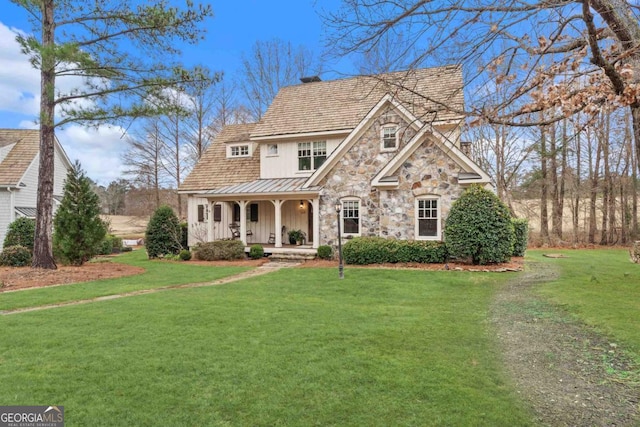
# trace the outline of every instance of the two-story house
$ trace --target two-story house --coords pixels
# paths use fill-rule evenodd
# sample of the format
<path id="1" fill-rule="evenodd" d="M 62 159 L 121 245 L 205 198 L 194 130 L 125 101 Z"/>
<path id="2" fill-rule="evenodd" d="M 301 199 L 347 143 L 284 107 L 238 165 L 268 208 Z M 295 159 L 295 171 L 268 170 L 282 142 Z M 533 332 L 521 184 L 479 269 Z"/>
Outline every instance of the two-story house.
<path id="1" fill-rule="evenodd" d="M 306 243 L 312 247 L 337 244 L 337 204 L 343 236 L 379 236 L 403 239 L 441 240 L 444 221 L 452 203 L 467 185 L 477 183 L 489 185 L 490 179 L 462 150 L 460 138 L 463 115 L 463 86 L 461 70 L 457 65 L 321 82 L 318 77 L 302 79 L 303 83 L 281 89 L 259 123 L 225 126 L 179 189 L 188 196 L 189 243 L 237 237 L 246 243 L 272 243 L 277 249 L 288 243 L 286 230 L 299 229 L 306 233 Z"/>
<path id="2" fill-rule="evenodd" d="M 0 129 L 0 250 L 9 224 L 19 217 L 35 218 L 38 189 L 39 149 L 40 134 L 39 130 L 20 129 Z M 54 213 L 63 195 L 64 181 L 71 164 L 59 141 L 56 138 L 54 153 Z"/>

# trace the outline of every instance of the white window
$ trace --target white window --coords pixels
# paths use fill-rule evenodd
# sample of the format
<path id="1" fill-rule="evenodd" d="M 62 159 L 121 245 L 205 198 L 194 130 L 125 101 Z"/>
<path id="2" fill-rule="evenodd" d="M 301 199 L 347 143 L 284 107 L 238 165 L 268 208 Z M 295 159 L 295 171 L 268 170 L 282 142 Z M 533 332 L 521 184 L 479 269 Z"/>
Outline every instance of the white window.
<path id="1" fill-rule="evenodd" d="M 360 235 L 360 211 L 359 200 L 343 200 L 341 214 L 342 218 L 343 232 L 346 235 Z"/>
<path id="2" fill-rule="evenodd" d="M 240 145 L 236 145 L 228 146 L 227 158 L 228 157 L 249 157 L 251 153 L 250 152 L 250 148 L 249 144 L 244 144 Z"/>
<path id="3" fill-rule="evenodd" d="M 427 198 L 420 198 L 416 200 L 416 228 L 415 232 L 416 236 L 416 240 L 440 240 L 441 232 L 440 209 L 440 200 L 436 197 L 431 197 Z"/>
<path id="4" fill-rule="evenodd" d="M 267 147 L 267 156 L 277 156 L 278 154 L 278 144 L 268 144 Z"/>
<path id="5" fill-rule="evenodd" d="M 392 151 L 397 150 L 398 146 L 398 125 L 384 125 L 381 130 L 381 151 Z"/>
<path id="6" fill-rule="evenodd" d="M 298 171 L 308 171 L 315 170 L 321 166 L 326 159 L 327 154 L 326 141 L 318 141 L 314 142 L 308 142 L 298 143 Z"/>

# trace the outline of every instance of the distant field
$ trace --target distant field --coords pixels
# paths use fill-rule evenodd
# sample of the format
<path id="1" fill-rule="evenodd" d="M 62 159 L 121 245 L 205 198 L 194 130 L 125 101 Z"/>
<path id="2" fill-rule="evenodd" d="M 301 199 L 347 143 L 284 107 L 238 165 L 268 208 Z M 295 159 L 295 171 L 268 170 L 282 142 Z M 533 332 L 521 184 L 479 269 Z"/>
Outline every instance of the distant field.
<path id="1" fill-rule="evenodd" d="M 110 226 L 110 232 L 116 236 L 128 238 L 139 238 L 144 236 L 144 235 L 149 218 L 145 217 L 116 215 L 102 215 L 101 217 L 109 222 Z"/>

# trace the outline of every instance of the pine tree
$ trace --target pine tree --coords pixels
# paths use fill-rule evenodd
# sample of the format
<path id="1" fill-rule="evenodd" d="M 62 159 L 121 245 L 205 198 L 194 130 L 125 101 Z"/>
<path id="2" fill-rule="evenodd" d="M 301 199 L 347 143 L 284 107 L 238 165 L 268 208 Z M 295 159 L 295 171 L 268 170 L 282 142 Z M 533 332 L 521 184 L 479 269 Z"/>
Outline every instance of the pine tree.
<path id="1" fill-rule="evenodd" d="M 68 173 L 65 182 L 63 199 L 54 219 L 54 230 L 53 241 L 54 253 L 59 256 L 66 262 L 75 265 L 81 265 L 98 253 L 100 244 L 105 237 L 107 230 L 105 223 L 99 217 L 100 209 L 99 198 L 92 189 L 90 181 L 81 168 L 80 164 L 77 160 Z"/>

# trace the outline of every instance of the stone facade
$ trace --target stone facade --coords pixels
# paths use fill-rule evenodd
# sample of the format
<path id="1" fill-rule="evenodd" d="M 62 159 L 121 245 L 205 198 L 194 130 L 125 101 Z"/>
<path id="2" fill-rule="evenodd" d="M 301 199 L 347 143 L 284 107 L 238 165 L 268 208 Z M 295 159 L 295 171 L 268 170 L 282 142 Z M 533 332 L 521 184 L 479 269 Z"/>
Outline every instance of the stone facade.
<path id="1" fill-rule="evenodd" d="M 395 173 L 399 181 L 398 189 L 388 190 L 371 187 L 371 182 L 378 172 L 386 166 L 415 135 L 416 131 L 391 108 L 378 117 L 355 143 L 335 167 L 321 182 L 320 235 L 322 243 L 337 246 L 337 217 L 334 206 L 337 201 L 346 198 L 357 198 L 360 202 L 360 228 L 362 236 L 373 236 L 392 237 L 400 239 L 415 239 L 415 213 L 416 197 L 425 196 L 434 196 L 439 198 L 441 221 L 446 218 L 452 202 L 458 197 L 462 190 L 456 178 L 460 168 L 428 135 L 424 141 Z M 395 122 L 399 127 L 399 147 L 397 151 L 387 152 L 381 151 L 381 126 Z"/>

